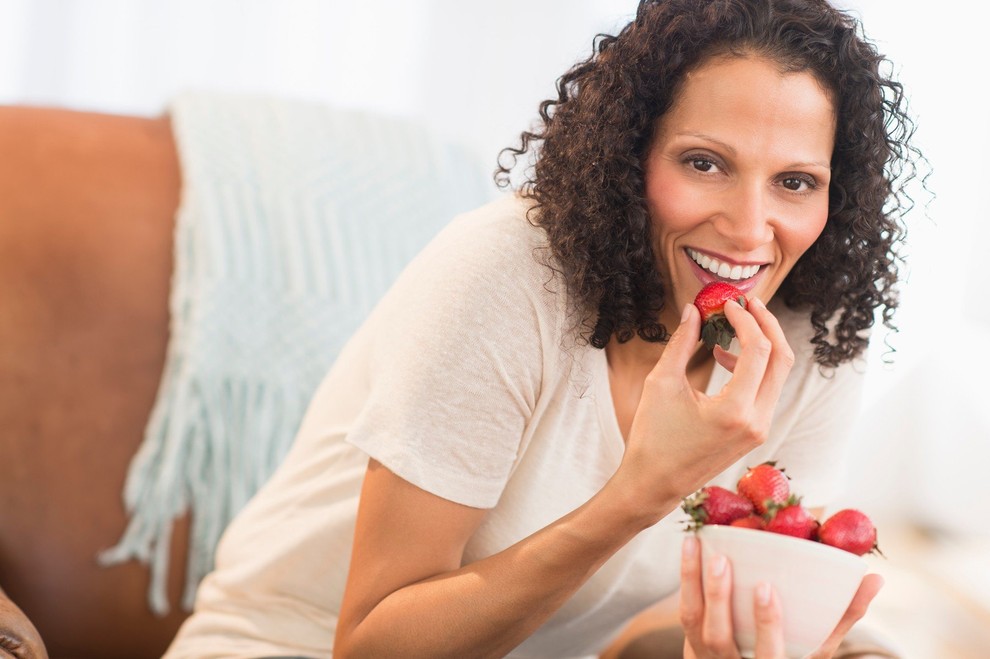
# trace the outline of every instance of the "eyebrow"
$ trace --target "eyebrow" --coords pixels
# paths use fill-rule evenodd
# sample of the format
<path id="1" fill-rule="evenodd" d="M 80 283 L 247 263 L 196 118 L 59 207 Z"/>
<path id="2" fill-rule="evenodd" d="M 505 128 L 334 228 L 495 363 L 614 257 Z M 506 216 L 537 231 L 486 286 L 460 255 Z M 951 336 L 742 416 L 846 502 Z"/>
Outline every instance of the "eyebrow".
<path id="1" fill-rule="evenodd" d="M 692 131 L 684 131 L 676 134 L 677 137 L 692 137 L 701 139 L 717 145 L 726 151 L 731 155 L 736 156 L 737 152 L 735 148 L 723 141 L 703 133 Z M 820 167 L 831 171 L 831 164 L 819 161 L 801 161 L 789 164 L 788 168 L 796 168 L 812 166 Z"/>

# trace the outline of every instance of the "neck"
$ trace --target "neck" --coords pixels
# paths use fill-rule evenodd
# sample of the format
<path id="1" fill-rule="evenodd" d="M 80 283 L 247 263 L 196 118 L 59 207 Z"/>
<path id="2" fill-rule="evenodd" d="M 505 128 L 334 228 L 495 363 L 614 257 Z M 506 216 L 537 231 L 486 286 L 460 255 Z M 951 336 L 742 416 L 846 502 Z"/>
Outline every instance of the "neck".
<path id="1" fill-rule="evenodd" d="M 652 370 L 662 355 L 666 345 L 662 343 L 654 343 L 645 341 L 636 335 L 631 340 L 621 344 L 613 338 L 605 347 L 606 354 L 610 369 L 622 372 L 643 372 L 647 373 Z"/>
<path id="2" fill-rule="evenodd" d="M 614 339 L 605 346 L 606 357 L 612 378 L 642 380 L 655 368 L 667 344 L 647 342 L 637 336 L 627 342 L 619 343 Z M 714 363 L 712 353 L 699 342 L 698 348 L 687 365 L 687 376 L 695 388 L 703 389 Z"/>

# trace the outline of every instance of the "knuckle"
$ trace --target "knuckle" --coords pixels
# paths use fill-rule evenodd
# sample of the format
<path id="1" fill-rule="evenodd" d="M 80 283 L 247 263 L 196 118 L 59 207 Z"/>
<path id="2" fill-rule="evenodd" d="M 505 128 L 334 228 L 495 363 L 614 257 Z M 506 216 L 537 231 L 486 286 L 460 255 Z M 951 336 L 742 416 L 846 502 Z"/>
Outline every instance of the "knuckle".
<path id="1" fill-rule="evenodd" d="M 748 424 L 746 419 L 747 411 L 739 403 L 730 403 L 723 406 L 717 419 L 718 425 L 723 432 L 734 434 L 744 431 Z"/>
<path id="2" fill-rule="evenodd" d="M 688 608 L 682 607 L 679 613 L 680 622 L 683 628 L 687 630 L 698 628 L 701 625 L 703 617 L 700 610 L 693 608 Z"/>
<path id="3" fill-rule="evenodd" d="M 718 655 L 729 655 L 735 648 L 734 643 L 724 635 L 714 633 L 712 630 L 706 629 L 702 631 L 702 641 L 705 647 Z"/>
<path id="4" fill-rule="evenodd" d="M 755 611 L 755 619 L 758 625 L 765 628 L 774 626 L 781 621 L 781 617 L 776 610 L 769 607 L 754 607 Z"/>
<path id="5" fill-rule="evenodd" d="M 855 621 L 864 617 L 868 609 L 868 604 L 856 602 L 851 605 L 848 610 L 847 613 L 851 620 Z"/>
<path id="6" fill-rule="evenodd" d="M 661 387 L 666 379 L 666 375 L 661 370 L 659 373 L 657 368 L 648 373 L 644 381 L 644 391 L 651 391 Z"/>
<path id="7" fill-rule="evenodd" d="M 757 356 L 767 358 L 770 356 L 773 348 L 772 343 L 766 337 L 762 337 L 753 341 L 750 346 L 750 348 Z"/>
<path id="8" fill-rule="evenodd" d="M 780 359 L 783 364 L 789 369 L 795 364 L 796 359 L 795 355 L 793 351 L 789 346 L 785 345 L 780 353 Z"/>
<path id="9" fill-rule="evenodd" d="M 725 403 L 715 420 L 718 431 L 728 437 L 733 437 L 742 443 L 754 446 L 759 446 L 765 443 L 768 437 L 768 429 L 758 413 L 751 407 L 736 403 Z"/>
<path id="10" fill-rule="evenodd" d="M 726 414 L 720 421 L 720 430 L 728 437 L 735 437 L 744 444 L 760 445 L 766 440 L 766 430 L 758 422 L 751 410 L 738 410 L 731 414 Z"/>
<path id="11" fill-rule="evenodd" d="M 755 446 L 761 446 L 767 441 L 768 433 L 765 428 L 752 426 L 747 429 L 747 439 L 749 443 Z"/>
<path id="12" fill-rule="evenodd" d="M 704 584 L 704 591 L 706 599 L 712 602 L 720 602 L 725 599 L 724 594 L 724 589 L 722 586 L 722 580 L 717 578 L 706 578 Z"/>
<path id="13" fill-rule="evenodd" d="M 724 437 L 729 440 L 733 440 L 733 443 L 751 444 L 752 442 L 749 436 L 750 432 L 747 425 L 744 420 L 737 419 L 728 420 L 723 424 L 721 429 Z"/>

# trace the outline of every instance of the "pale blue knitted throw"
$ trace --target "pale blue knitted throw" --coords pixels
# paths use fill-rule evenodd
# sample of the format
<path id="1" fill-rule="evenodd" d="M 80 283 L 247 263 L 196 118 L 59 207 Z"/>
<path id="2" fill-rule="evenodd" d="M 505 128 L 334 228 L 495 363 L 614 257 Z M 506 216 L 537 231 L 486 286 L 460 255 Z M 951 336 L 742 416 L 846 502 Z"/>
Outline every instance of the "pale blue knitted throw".
<path id="1" fill-rule="evenodd" d="M 190 609 L 199 580 L 212 568 L 214 546 L 229 521 L 273 471 L 289 447 L 312 393 L 342 346 L 402 268 L 453 215 L 484 203 L 494 195 L 488 176 L 464 151 L 449 147 L 414 123 L 283 99 L 210 94 L 187 94 L 176 99 L 170 112 L 182 167 L 183 193 L 176 226 L 170 338 L 164 375 L 142 445 L 131 463 L 123 498 L 131 519 L 119 543 L 99 556 L 105 566 L 136 558 L 150 565 L 149 607 L 160 615 L 170 610 L 165 590 L 173 519 L 190 512 L 192 524 L 183 608 Z"/>

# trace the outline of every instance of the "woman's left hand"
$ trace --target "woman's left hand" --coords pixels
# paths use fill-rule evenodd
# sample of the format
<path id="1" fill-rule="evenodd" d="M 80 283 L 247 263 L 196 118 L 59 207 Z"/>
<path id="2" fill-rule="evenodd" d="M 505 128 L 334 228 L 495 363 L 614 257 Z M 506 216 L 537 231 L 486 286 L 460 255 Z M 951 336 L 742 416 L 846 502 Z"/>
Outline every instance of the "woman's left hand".
<path id="1" fill-rule="evenodd" d="M 733 637 L 731 602 L 731 566 L 724 556 L 714 556 L 705 582 L 702 578 L 700 546 L 695 536 L 688 536 L 684 540 L 681 568 L 680 618 L 685 634 L 684 657 L 690 659 L 726 658 L 737 659 L 740 654 Z M 756 633 L 755 659 L 774 659 L 785 658 L 782 621 L 783 613 L 777 596 L 769 584 L 761 584 L 754 594 Z M 850 605 L 832 633 L 810 657 L 814 659 L 823 659 L 833 656 L 845 636 L 853 626 L 866 612 L 870 603 L 883 585 L 883 578 L 876 574 L 869 574 L 864 577 Z"/>

